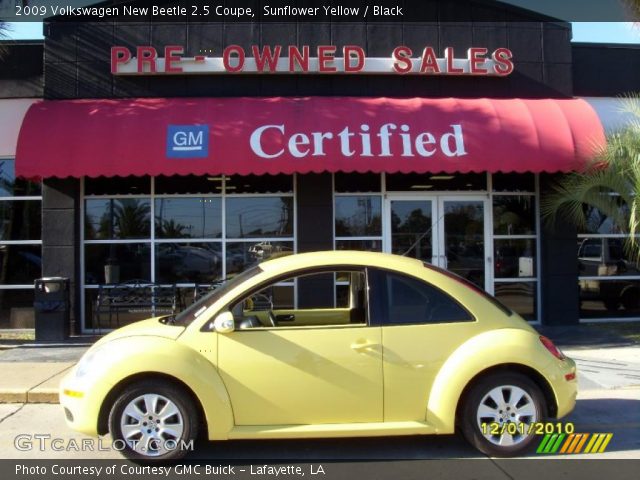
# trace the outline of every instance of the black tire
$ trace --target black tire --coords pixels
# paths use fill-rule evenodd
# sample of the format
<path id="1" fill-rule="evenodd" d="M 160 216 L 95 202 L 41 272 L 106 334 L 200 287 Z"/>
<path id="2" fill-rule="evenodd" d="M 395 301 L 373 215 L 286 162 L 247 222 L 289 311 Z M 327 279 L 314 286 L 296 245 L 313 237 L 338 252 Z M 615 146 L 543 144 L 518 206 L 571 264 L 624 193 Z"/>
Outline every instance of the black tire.
<path id="1" fill-rule="evenodd" d="M 483 434 L 483 429 L 477 416 L 478 410 L 484 400 L 484 406 L 493 405 L 492 399 L 487 398 L 489 393 L 500 387 L 505 387 L 499 390 L 504 398 L 516 390 L 509 387 L 516 387 L 522 390 L 528 395 L 529 399 L 525 398 L 518 404 L 518 408 L 522 408 L 531 403 L 536 413 L 535 422 L 544 422 L 547 417 L 548 410 L 544 396 L 537 384 L 525 376 L 517 373 L 503 373 L 491 375 L 483 378 L 474 383 L 465 399 L 460 419 L 461 423 L 460 427 L 466 439 L 475 447 L 482 452 L 493 457 L 512 457 L 524 454 L 534 446 L 540 437 L 529 433 L 527 428 L 524 435 L 517 434 L 510 436 L 515 444 L 508 446 L 498 445 L 499 436 L 491 436 L 493 442 Z M 491 424 L 495 422 L 497 426 L 504 424 L 497 421 L 483 420 L 485 432 L 490 432 Z M 504 409 L 504 414 L 509 418 L 515 416 Z M 501 421 L 507 423 L 509 419 Z"/>
<path id="2" fill-rule="evenodd" d="M 603 303 L 606 309 L 611 312 L 614 312 L 618 310 L 620 306 L 620 300 L 616 298 L 617 299 L 607 299 L 603 300 Z"/>
<path id="3" fill-rule="evenodd" d="M 114 445 L 126 458 L 151 462 L 161 462 L 182 459 L 190 450 L 184 446 L 194 445 L 198 435 L 199 415 L 190 395 L 178 386 L 160 381 L 145 380 L 125 388 L 118 397 L 112 406 L 109 417 L 109 429 Z M 139 399 L 146 395 L 150 395 L 146 398 L 158 398 L 156 412 L 152 414 L 151 418 L 144 417 L 136 423 L 132 422 L 133 417 L 125 414 L 125 409 L 136 400 L 135 405 L 146 412 L 145 401 Z M 151 447 L 161 446 L 155 449 L 147 449 L 143 446 L 145 438 L 134 435 L 130 436 L 131 441 L 127 441 L 122 430 L 121 422 L 130 423 L 132 429 L 144 430 L 151 435 L 157 435 L 160 442 L 152 443 L 157 440 L 149 440 Z M 162 407 L 172 404 L 175 406 L 176 413 L 164 419 L 155 413 L 162 413 Z M 178 437 L 166 433 L 166 431 L 180 431 L 176 426 L 182 427 Z M 141 447 L 136 449 L 136 445 Z"/>
<path id="4" fill-rule="evenodd" d="M 637 309 L 640 304 L 640 293 L 637 288 L 631 287 L 626 287 L 621 294 L 621 302 L 625 310 L 633 311 Z"/>

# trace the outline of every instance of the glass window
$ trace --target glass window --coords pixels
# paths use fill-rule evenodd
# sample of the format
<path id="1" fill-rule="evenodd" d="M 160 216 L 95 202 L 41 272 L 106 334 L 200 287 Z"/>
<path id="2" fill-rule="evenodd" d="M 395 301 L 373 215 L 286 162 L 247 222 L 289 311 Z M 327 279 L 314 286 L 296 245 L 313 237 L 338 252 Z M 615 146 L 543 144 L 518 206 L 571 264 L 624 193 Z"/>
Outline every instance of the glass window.
<path id="1" fill-rule="evenodd" d="M 85 195 L 141 195 L 150 194 L 151 188 L 150 176 L 138 177 L 131 176 L 123 177 L 117 177 L 99 177 L 95 178 L 85 177 Z"/>
<path id="2" fill-rule="evenodd" d="M 432 219 L 432 202 L 428 200 L 402 200 L 390 202 L 391 218 L 391 252 L 403 256 L 407 255 L 432 262 L 432 247 L 433 242 Z"/>
<path id="3" fill-rule="evenodd" d="M 473 191 L 486 190 L 486 174 L 482 173 L 426 173 L 422 174 L 414 173 L 406 174 L 386 174 L 386 187 L 387 191 Z"/>
<path id="4" fill-rule="evenodd" d="M 25 196 L 41 196 L 41 186 L 40 182 L 32 182 L 21 179 L 16 179 L 15 174 L 15 159 L 0 159 L 0 197 Z"/>
<path id="5" fill-rule="evenodd" d="M 495 297 L 503 304 L 527 320 L 534 321 L 537 319 L 537 295 L 536 282 L 523 282 L 503 283 L 495 282 Z"/>
<path id="6" fill-rule="evenodd" d="M 352 193 L 381 192 L 381 175 L 377 173 L 347 173 L 339 172 L 334 175 L 335 189 L 336 192 L 345 193 Z"/>
<path id="7" fill-rule="evenodd" d="M 585 238 L 579 240 L 578 251 L 579 276 L 640 276 L 640 264 L 637 258 L 626 247 L 624 238 Z"/>
<path id="8" fill-rule="evenodd" d="M 580 318 L 613 318 L 636 317 L 640 316 L 640 279 L 635 280 L 619 279 L 621 280 L 611 279 L 579 279 L 580 305 Z"/>
<path id="9" fill-rule="evenodd" d="M 29 329 L 34 328 L 35 323 L 33 306 L 34 300 L 34 289 L 8 289 L 6 290 L 0 290 L 0 329 Z"/>
<path id="10" fill-rule="evenodd" d="M 511 195 L 507 196 L 493 195 L 493 211 L 494 235 L 536 235 L 535 196 L 529 196 Z"/>
<path id="11" fill-rule="evenodd" d="M 138 178 L 85 179 L 85 219 L 84 223 L 85 281 L 87 296 L 97 285 L 121 283 L 134 280 L 164 284 L 178 284 L 190 291 L 184 305 L 192 303 L 194 298 L 206 295 L 210 286 L 226 278 L 234 277 L 256 263 L 278 256 L 291 254 L 294 249 L 294 218 L 293 175 L 227 176 L 213 174 L 209 176 L 165 176 Z M 153 187 L 154 195 L 144 196 Z M 85 327 L 91 321 L 88 312 Z M 286 192 L 278 196 L 273 192 Z"/>
<path id="12" fill-rule="evenodd" d="M 308 273 L 277 281 L 272 284 L 244 298 L 234 301 L 229 307 L 234 316 L 237 328 L 242 329 L 261 327 L 314 327 L 328 325 L 364 325 L 366 321 L 366 279 L 363 271 L 324 271 L 320 273 Z M 344 279 L 343 292 L 346 287 L 347 300 L 338 308 L 334 307 L 334 280 L 337 276 Z M 326 297 L 331 300 L 323 303 L 316 300 L 323 295 L 307 298 L 303 290 L 311 291 L 326 286 Z M 298 284 L 298 300 L 294 301 L 294 286 Z"/>
<path id="13" fill-rule="evenodd" d="M 626 232 L 630 214 L 629 209 L 627 205 L 621 205 L 620 210 L 620 214 L 624 220 L 625 224 L 621 226 L 616 223 L 613 218 L 609 217 L 598 209 L 590 206 L 585 206 L 583 209 L 586 220 L 586 228 L 584 228 L 578 233 L 595 234 L 620 234 Z"/>
<path id="14" fill-rule="evenodd" d="M 150 238 L 150 199 L 88 199 L 85 204 L 85 239 L 89 240 L 98 239 L 133 239 Z"/>
<path id="15" fill-rule="evenodd" d="M 377 272 L 375 281 L 381 281 L 386 303 L 383 309 L 383 322 L 390 325 L 451 322 L 466 321 L 473 320 L 470 314 L 455 300 L 447 294 L 433 286 L 414 278 L 389 272 Z M 377 289 L 377 293 L 382 293 Z"/>
<path id="16" fill-rule="evenodd" d="M 494 270 L 496 278 L 536 277 L 536 243 L 535 239 L 496 239 L 494 242 Z"/>
<path id="17" fill-rule="evenodd" d="M 155 264 L 156 272 L 156 283 L 212 283 L 222 278 L 222 247 L 220 243 L 157 243 L 155 249 L 156 260 Z"/>
<path id="18" fill-rule="evenodd" d="M 293 284 L 275 284 L 268 287 L 255 294 L 251 298 L 250 310 L 254 312 L 273 310 L 295 309 L 295 288 Z"/>
<path id="19" fill-rule="evenodd" d="M 149 281 L 151 277 L 151 266 L 150 243 L 133 243 L 131 244 L 86 244 L 85 249 L 85 263 L 86 267 L 85 284 L 119 283 L 131 280 L 140 280 Z"/>
<path id="20" fill-rule="evenodd" d="M 348 250 L 367 251 L 382 252 L 382 239 L 367 239 L 365 240 L 335 240 L 335 250 Z"/>
<path id="21" fill-rule="evenodd" d="M 348 236 L 380 236 L 382 233 L 381 216 L 381 196 L 341 196 L 335 198 L 335 234 L 337 237 Z"/>
<path id="22" fill-rule="evenodd" d="M 155 232 L 156 238 L 220 238 L 222 234 L 222 213 L 221 208 L 222 200 L 218 197 L 201 197 L 199 198 L 161 198 L 155 200 Z"/>
<path id="23" fill-rule="evenodd" d="M 102 308 L 100 312 L 96 311 L 99 289 L 95 288 L 90 288 L 85 290 L 85 315 L 87 328 L 103 329 L 114 329 L 135 322 L 146 319 L 154 315 L 163 315 L 171 312 L 159 308 L 154 311 L 149 305 L 143 305 L 127 308 L 121 308 L 116 311 L 110 312 Z M 108 291 L 113 288 L 108 286 L 103 289 L 103 293 L 108 295 Z"/>
<path id="24" fill-rule="evenodd" d="M 155 177 L 155 193 L 159 195 L 164 194 L 218 194 L 222 193 L 223 176 L 200 176 L 192 175 L 180 176 L 177 175 L 173 176 L 161 176 Z"/>
<path id="25" fill-rule="evenodd" d="M 251 193 L 249 194 L 264 193 L 293 193 L 293 177 L 290 175 L 278 174 L 280 175 L 248 175 L 246 176 L 234 175 L 226 177 L 226 193 L 230 194 Z"/>
<path id="26" fill-rule="evenodd" d="M 293 197 L 231 197 L 226 199 L 226 238 L 279 237 L 286 237 L 293 236 Z"/>
<path id="27" fill-rule="evenodd" d="M 42 277 L 41 236 L 42 223 L 41 218 L 41 199 L 28 200 L 23 197 L 41 197 L 41 183 L 15 178 L 15 159 L 0 159 L 0 196 L 7 200 L 0 200 L 0 329 L 34 329 L 33 288 L 16 288 L 17 285 L 32 286 L 35 279 Z"/>
<path id="28" fill-rule="evenodd" d="M 492 175 L 492 187 L 494 192 L 535 192 L 535 175 L 532 173 L 496 173 Z"/>
<path id="29" fill-rule="evenodd" d="M 0 241 L 31 240 L 39 240 L 41 237 L 41 201 L 37 200 L 9 200 L 5 201 L 0 201 Z"/>
<path id="30" fill-rule="evenodd" d="M 227 278 L 237 274 L 256 264 L 269 259 L 292 254 L 293 252 L 293 242 L 281 242 L 260 241 L 256 242 L 228 242 L 226 245 L 226 272 Z"/>
<path id="31" fill-rule="evenodd" d="M 26 245 L 22 244 L 0 245 L 0 285 L 33 285 L 34 280 L 42 276 L 41 245 Z"/>

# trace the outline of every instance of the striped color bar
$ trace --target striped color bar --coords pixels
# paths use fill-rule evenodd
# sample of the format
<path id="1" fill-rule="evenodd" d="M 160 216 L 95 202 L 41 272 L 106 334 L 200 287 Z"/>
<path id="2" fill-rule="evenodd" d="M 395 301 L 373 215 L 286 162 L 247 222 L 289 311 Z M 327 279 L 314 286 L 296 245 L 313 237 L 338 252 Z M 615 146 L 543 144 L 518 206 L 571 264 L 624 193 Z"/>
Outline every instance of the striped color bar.
<path id="1" fill-rule="evenodd" d="M 564 434 L 547 434 L 543 439 L 537 450 L 537 453 L 550 454 L 556 453 L 566 435 Z"/>
<path id="2" fill-rule="evenodd" d="M 598 434 L 593 434 L 592 438 L 589 442 L 586 448 L 584 453 L 603 453 L 605 450 L 612 437 L 612 433 L 602 433 Z"/>
<path id="3" fill-rule="evenodd" d="M 593 434 L 583 433 L 566 435 L 564 434 L 548 434 L 544 436 L 536 452 L 540 454 L 551 454 L 558 453 L 562 454 L 597 453 L 603 453 L 608 445 L 613 435 L 612 433 L 599 433 Z"/>

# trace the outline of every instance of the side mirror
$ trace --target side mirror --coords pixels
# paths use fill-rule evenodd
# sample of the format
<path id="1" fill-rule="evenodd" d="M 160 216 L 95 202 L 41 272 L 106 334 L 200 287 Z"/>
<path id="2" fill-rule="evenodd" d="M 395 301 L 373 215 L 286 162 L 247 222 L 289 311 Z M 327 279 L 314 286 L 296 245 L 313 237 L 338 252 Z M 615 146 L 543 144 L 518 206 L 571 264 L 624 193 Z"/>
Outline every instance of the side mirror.
<path id="1" fill-rule="evenodd" d="M 214 323 L 214 331 L 221 333 L 232 333 L 235 329 L 235 324 L 232 312 L 227 311 L 220 314 L 215 318 Z"/>

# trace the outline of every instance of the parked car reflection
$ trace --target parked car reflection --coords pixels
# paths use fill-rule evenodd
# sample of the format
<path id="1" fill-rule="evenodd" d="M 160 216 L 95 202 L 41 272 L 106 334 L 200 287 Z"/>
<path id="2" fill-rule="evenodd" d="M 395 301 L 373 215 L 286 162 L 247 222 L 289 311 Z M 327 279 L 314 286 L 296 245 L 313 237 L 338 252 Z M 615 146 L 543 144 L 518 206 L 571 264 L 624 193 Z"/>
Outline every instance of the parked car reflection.
<path id="1" fill-rule="evenodd" d="M 220 276 L 222 263 L 219 244 L 185 244 L 163 243 L 157 246 L 159 259 L 160 281 L 182 282 L 193 283 L 213 282 Z"/>
<path id="2" fill-rule="evenodd" d="M 634 276 L 640 274 L 638 263 L 631 260 L 625 250 L 624 239 L 620 238 L 586 238 L 579 244 L 578 253 L 578 265 L 580 277 L 591 277 L 579 279 L 580 301 L 601 301 L 606 309 L 610 311 L 617 311 L 621 306 L 626 310 L 636 310 L 640 305 L 640 289 L 637 282 L 623 278 L 616 279 L 616 277 Z"/>

